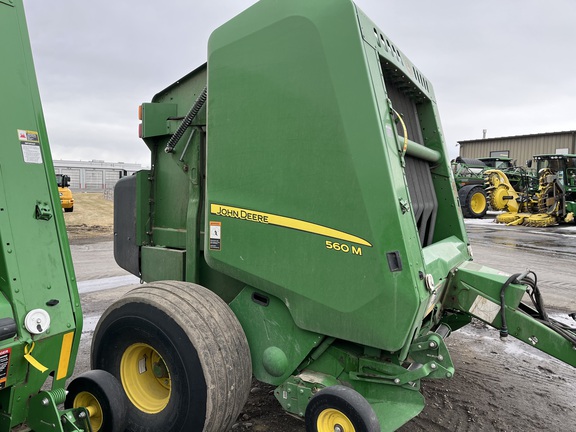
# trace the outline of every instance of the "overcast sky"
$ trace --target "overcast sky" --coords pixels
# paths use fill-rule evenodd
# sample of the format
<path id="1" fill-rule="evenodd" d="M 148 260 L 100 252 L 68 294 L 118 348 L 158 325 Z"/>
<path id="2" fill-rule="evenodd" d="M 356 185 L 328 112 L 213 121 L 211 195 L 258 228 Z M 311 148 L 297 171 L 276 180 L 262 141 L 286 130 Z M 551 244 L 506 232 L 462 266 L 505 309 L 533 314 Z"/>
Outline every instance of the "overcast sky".
<path id="1" fill-rule="evenodd" d="M 254 0 L 165 1 L 127 0 L 116 2 L 89 2 L 78 0 L 24 0 L 39 85 L 54 159 L 121 161 L 149 165 L 149 151 L 137 136 L 137 106 L 205 61 L 207 42 L 211 31 L 254 3 Z M 576 39 L 576 0 L 486 0 L 480 1 L 430 0 L 357 0 L 357 4 L 426 76 L 434 87 L 450 157 L 458 154 L 457 141 L 481 138 L 485 128 L 489 137 L 507 136 L 576 129 L 576 60 L 573 46 Z"/>

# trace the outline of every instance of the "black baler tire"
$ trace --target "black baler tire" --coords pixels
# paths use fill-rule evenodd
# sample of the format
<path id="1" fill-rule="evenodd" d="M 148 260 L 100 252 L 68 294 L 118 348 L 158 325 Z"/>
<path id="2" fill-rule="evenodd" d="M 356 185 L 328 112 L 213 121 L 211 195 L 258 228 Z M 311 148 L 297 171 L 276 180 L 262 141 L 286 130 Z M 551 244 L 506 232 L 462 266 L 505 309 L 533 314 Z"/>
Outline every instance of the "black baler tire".
<path id="1" fill-rule="evenodd" d="M 486 193 L 483 187 L 479 185 L 467 185 L 460 189 L 459 196 L 462 211 L 464 218 L 483 218 L 488 210 L 488 202 L 487 198 Z M 479 212 L 475 211 L 472 207 L 471 203 L 474 195 L 480 193 L 484 198 L 485 205 L 483 209 Z"/>
<path id="2" fill-rule="evenodd" d="M 377 417 L 373 409 L 366 399 L 356 391 L 351 388 L 339 385 L 323 388 L 311 398 L 306 409 L 305 418 L 306 432 L 318 432 L 317 421 L 322 412 L 328 409 L 334 409 L 345 415 L 352 422 L 355 432 L 381 432 L 381 427 Z"/>
<path id="3" fill-rule="evenodd" d="M 90 370 L 80 375 L 71 381 L 67 389 L 67 394 L 64 405 L 66 409 L 77 408 L 74 402 L 75 398 L 82 392 L 87 392 L 97 401 L 101 408 L 102 420 L 102 424 L 98 431 L 101 432 L 124 432 L 127 424 L 127 400 L 124 392 L 118 380 L 111 374 L 103 370 Z"/>
<path id="4" fill-rule="evenodd" d="M 165 281 L 144 285 L 133 290 L 106 310 L 95 329 L 92 346 L 92 367 L 108 370 L 121 381 L 120 364 L 123 355 L 130 346 L 141 343 L 149 345 L 161 355 L 170 374 L 171 390 L 167 404 L 159 413 L 146 413 L 128 400 L 128 431 L 137 432 L 160 431 L 213 432 L 229 430 L 245 404 L 250 389 L 252 369 L 248 342 L 240 324 L 228 305 L 214 293 L 196 284 L 174 281 Z"/>

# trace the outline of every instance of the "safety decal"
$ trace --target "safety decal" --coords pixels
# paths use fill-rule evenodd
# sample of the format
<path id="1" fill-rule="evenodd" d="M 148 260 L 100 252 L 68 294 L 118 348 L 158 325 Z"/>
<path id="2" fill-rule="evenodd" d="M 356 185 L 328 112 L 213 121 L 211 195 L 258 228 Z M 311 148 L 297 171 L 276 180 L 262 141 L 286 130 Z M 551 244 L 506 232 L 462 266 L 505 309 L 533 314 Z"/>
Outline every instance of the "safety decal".
<path id="1" fill-rule="evenodd" d="M 221 223 L 219 222 L 210 221 L 210 250 L 221 250 Z"/>
<path id="2" fill-rule="evenodd" d="M 475 316 L 488 323 L 493 323 L 497 316 L 500 312 L 501 306 L 494 302 L 483 297 L 478 295 L 469 310 L 470 314 Z"/>
<path id="3" fill-rule="evenodd" d="M 32 142 L 39 143 L 39 137 L 38 132 L 34 131 L 22 130 L 18 130 L 18 136 L 20 141 L 27 141 Z"/>
<path id="4" fill-rule="evenodd" d="M 11 353 L 11 348 L 0 350 L 0 389 L 6 388 L 6 383 L 7 379 Z"/>
<path id="5" fill-rule="evenodd" d="M 317 224 L 289 217 L 252 210 L 216 204 L 211 204 L 211 214 L 224 217 L 238 219 L 258 223 L 279 226 L 309 233 L 321 235 L 370 247 L 372 247 L 371 243 L 359 237 L 334 229 Z M 212 242 L 212 232 L 211 234 L 211 244 Z"/>
<path id="6" fill-rule="evenodd" d="M 42 164 L 43 162 L 40 144 L 39 139 L 39 135 L 37 131 L 22 130 L 18 130 L 18 138 L 22 148 L 23 158 L 25 163 L 38 164 Z"/>

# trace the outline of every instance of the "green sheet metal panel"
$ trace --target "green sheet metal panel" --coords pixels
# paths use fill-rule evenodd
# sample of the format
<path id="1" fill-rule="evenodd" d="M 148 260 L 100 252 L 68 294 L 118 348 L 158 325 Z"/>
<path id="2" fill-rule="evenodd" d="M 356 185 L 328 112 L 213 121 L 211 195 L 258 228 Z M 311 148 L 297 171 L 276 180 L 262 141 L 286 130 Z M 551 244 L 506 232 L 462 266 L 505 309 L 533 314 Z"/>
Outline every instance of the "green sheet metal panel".
<path id="1" fill-rule="evenodd" d="M 413 215 L 402 206 L 409 200 L 398 143 L 393 130 L 379 68 L 377 52 L 364 41 L 359 26 L 356 7 L 346 0 L 315 2 L 296 1 L 283 4 L 263 0 L 214 32 L 210 40 L 208 70 L 207 216 L 205 249 L 210 266 L 281 298 L 289 308 L 296 323 L 305 329 L 393 351 L 405 345 L 422 319 L 429 297 L 420 274 L 426 274 Z M 392 253 L 401 267 L 392 271 L 387 256 Z"/>
<path id="2" fill-rule="evenodd" d="M 64 388 L 65 379 L 72 373 L 82 326 L 81 310 L 55 177 L 34 69 L 22 2 L 14 0 L 11 7 L 0 3 L 0 57 L 2 64 L 2 78 L 0 85 L 2 112 L 0 124 L 0 291 L 12 307 L 12 312 L 18 327 L 17 336 L 0 342 L 0 350 L 11 349 L 8 367 L 9 373 L 1 387 L 6 387 L 0 393 L 0 424 L 3 428 L 21 423 L 26 417 L 27 403 L 18 403 L 37 393 L 48 376 L 54 371 L 54 388 Z M 49 329 L 36 335 L 30 333 L 23 325 L 26 315 L 34 309 L 44 309 L 51 318 Z M 25 345 L 30 349 L 34 341 L 32 356 L 48 369 L 43 372 L 34 367 L 24 359 Z"/>

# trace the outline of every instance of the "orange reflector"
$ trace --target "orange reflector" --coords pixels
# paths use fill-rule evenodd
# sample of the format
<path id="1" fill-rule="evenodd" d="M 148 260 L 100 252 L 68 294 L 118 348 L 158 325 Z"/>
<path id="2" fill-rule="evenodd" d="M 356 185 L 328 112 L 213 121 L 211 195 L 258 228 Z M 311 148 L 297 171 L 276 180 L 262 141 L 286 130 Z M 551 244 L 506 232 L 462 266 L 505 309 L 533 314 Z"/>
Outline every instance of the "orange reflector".
<path id="1" fill-rule="evenodd" d="M 138 110 L 138 119 L 141 120 L 142 120 L 142 105 L 139 105 Z"/>

